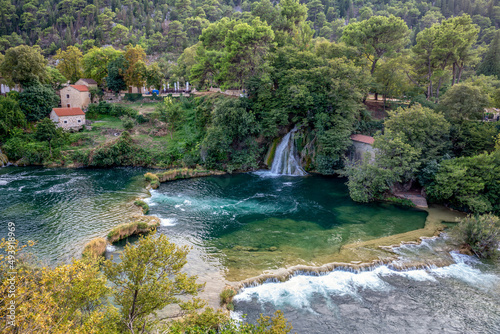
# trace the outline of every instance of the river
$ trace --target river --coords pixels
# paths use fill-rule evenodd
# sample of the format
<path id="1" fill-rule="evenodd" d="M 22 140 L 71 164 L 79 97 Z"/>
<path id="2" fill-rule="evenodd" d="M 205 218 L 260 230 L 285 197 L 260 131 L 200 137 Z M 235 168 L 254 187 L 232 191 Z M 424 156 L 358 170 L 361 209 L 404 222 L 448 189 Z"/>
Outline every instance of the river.
<path id="1" fill-rule="evenodd" d="M 331 262 L 359 262 L 392 256 L 392 262 L 358 271 L 346 268 L 320 274 L 296 271 L 285 283 L 270 279 L 267 283 L 243 288 L 235 299 L 234 318 L 246 313 L 252 322 L 263 312 L 268 314 L 277 309 L 282 309 L 298 333 L 393 332 L 434 333 L 499 333 L 500 315 L 499 273 L 498 265 L 479 262 L 473 258 L 451 252 L 444 238 L 431 239 L 419 245 L 406 245 L 389 252 L 377 248 L 376 240 L 393 241 L 405 237 L 413 238 L 429 224 L 429 212 L 381 203 L 362 205 L 350 201 L 343 179 L 315 176 L 298 177 L 286 176 L 278 177 L 262 172 L 183 180 L 166 183 L 150 193 L 144 187 L 143 175 L 147 170 L 138 168 L 78 169 L 21 168 L 11 166 L 0 169 L 0 222 L 3 227 L 10 221 L 16 223 L 16 234 L 20 241 L 34 240 L 38 243 L 30 250 L 43 262 L 55 264 L 79 257 L 85 244 L 94 237 L 106 235 L 108 231 L 137 210 L 131 203 L 137 197 L 145 198 L 150 205 L 150 213 L 162 219 L 158 232 L 165 234 L 174 242 L 192 247 L 186 271 L 198 275 L 207 285 L 204 296 L 217 306 L 218 294 L 224 286 L 264 273 L 272 276 L 282 268 L 296 265 L 317 266 Z M 416 262 L 430 263 L 427 268 L 401 271 L 393 268 Z M 123 242 L 109 249 L 108 255 L 119 255 Z M 0 238 L 7 234 L 6 227 L 0 233 Z"/>

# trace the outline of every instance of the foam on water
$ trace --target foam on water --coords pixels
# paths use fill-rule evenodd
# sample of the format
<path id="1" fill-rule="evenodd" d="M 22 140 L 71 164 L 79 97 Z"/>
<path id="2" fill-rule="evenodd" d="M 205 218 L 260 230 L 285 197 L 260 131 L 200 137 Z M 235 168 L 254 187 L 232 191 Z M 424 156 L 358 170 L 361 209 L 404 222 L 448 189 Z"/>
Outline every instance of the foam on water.
<path id="1" fill-rule="evenodd" d="M 108 244 L 106 247 L 106 252 L 114 252 L 118 249 L 115 246 L 111 245 Z"/>
<path id="2" fill-rule="evenodd" d="M 7 185 L 9 182 L 6 180 L 1 180 L 0 178 L 0 186 Z"/>
<path id="3" fill-rule="evenodd" d="M 177 223 L 175 218 L 160 218 L 161 223 L 159 224 L 162 226 L 175 226 Z"/>
<path id="4" fill-rule="evenodd" d="M 285 282 L 275 282 L 244 288 L 234 297 L 235 302 L 242 301 L 250 302 L 255 299 L 262 303 L 271 303 L 277 307 L 288 305 L 300 309 L 309 309 L 311 301 L 315 295 L 320 295 L 326 298 L 333 295 L 340 296 L 349 296 L 358 300 L 362 299 L 360 292 L 366 290 L 387 292 L 395 288 L 389 282 L 388 278 L 398 276 L 411 280 L 421 282 L 425 281 L 436 282 L 438 278 L 450 278 L 455 279 L 482 290 L 494 288 L 500 286 L 500 278 L 496 275 L 485 273 L 471 265 L 478 261 L 472 257 L 456 253 L 451 256 L 456 259 L 457 263 L 440 268 L 421 269 L 398 271 L 384 265 L 377 267 L 370 271 L 350 272 L 337 270 L 327 274 L 318 276 L 298 275 Z"/>

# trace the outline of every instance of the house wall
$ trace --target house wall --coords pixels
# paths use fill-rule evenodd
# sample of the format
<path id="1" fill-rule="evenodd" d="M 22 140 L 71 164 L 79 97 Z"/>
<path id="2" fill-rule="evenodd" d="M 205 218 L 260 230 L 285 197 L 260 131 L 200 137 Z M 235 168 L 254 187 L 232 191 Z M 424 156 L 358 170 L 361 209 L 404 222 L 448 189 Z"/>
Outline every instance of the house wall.
<path id="1" fill-rule="evenodd" d="M 59 118 L 57 114 L 52 110 L 49 116 L 50 118 L 53 122 L 57 123 L 59 122 Z"/>
<path id="2" fill-rule="evenodd" d="M 69 86 L 60 90 L 61 100 L 61 107 L 65 108 L 68 107 L 78 107 L 85 110 L 90 103 L 90 92 L 81 92 L 74 88 Z"/>
<path id="3" fill-rule="evenodd" d="M 82 127 L 85 123 L 85 115 L 77 115 L 75 116 L 63 116 L 59 117 L 58 126 L 64 129 L 77 128 Z"/>

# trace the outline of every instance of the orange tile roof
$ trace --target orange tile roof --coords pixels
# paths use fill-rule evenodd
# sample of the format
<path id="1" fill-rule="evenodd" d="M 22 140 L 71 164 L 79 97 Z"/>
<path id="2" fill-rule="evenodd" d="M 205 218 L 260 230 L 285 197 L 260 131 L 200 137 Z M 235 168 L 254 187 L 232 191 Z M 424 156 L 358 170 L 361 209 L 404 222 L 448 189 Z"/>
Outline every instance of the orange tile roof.
<path id="1" fill-rule="evenodd" d="M 81 108 L 53 108 L 53 111 L 59 116 L 70 116 L 85 115 Z"/>
<path id="2" fill-rule="evenodd" d="M 374 141 L 374 138 L 370 136 L 358 134 L 351 135 L 351 140 L 368 144 L 373 145 Z"/>
<path id="3" fill-rule="evenodd" d="M 70 87 L 74 88 L 81 92 L 88 92 L 89 90 L 87 86 L 83 85 L 70 85 Z"/>

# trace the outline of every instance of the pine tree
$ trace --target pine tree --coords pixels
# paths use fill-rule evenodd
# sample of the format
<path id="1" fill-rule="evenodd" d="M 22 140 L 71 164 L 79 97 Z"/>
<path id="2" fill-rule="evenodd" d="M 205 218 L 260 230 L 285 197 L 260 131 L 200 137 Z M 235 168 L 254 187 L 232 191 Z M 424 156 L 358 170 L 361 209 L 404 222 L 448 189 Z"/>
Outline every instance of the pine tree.
<path id="1" fill-rule="evenodd" d="M 497 31 L 493 40 L 490 44 L 489 48 L 483 60 L 478 67 L 477 73 L 487 75 L 496 75 L 500 80 L 500 31 Z"/>

